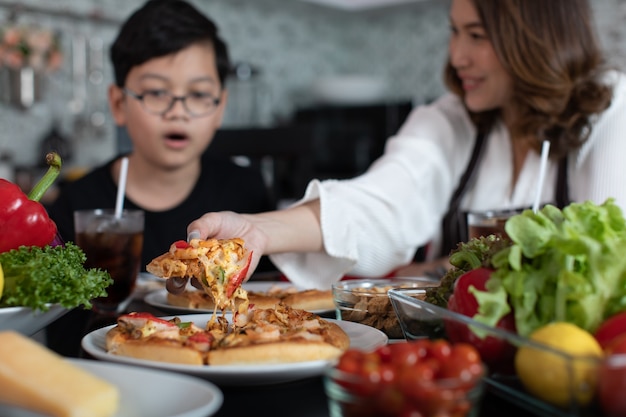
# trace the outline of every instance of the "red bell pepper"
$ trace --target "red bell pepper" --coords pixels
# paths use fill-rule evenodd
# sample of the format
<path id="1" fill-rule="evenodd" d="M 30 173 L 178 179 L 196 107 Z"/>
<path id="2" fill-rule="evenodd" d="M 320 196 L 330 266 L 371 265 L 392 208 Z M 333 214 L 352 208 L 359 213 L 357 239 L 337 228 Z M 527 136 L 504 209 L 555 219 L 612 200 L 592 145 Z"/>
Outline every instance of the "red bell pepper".
<path id="1" fill-rule="evenodd" d="M 15 184 L 0 178 L 0 253 L 19 248 L 21 246 L 38 246 L 42 247 L 54 241 L 57 234 L 56 224 L 49 217 L 44 207 L 39 201 L 45 192 L 59 175 L 61 167 L 61 158 L 57 153 L 51 152 L 46 157 L 46 161 L 49 167 L 47 172 L 31 191 L 28 196 Z"/>
<path id="2" fill-rule="evenodd" d="M 458 321 L 446 320 L 446 327 L 447 334 L 450 340 L 456 343 L 463 342 L 473 345 L 479 352 L 483 361 L 489 365 L 491 369 L 511 366 L 515 348 L 504 339 L 490 335 L 486 336 L 479 335 L 467 325 Z M 471 318 L 479 314 L 479 304 L 472 290 L 486 291 L 486 285 L 493 270 L 485 268 L 478 268 L 462 274 L 455 283 L 454 290 L 448 301 L 448 309 Z M 497 328 L 516 333 L 514 317 L 512 313 L 508 313 L 496 323 Z"/>
<path id="3" fill-rule="evenodd" d="M 226 290 L 226 296 L 230 298 L 234 292 L 243 282 L 247 275 L 251 262 L 253 251 L 250 251 L 249 255 L 244 266 L 235 274 L 231 278 L 227 285 Z"/>

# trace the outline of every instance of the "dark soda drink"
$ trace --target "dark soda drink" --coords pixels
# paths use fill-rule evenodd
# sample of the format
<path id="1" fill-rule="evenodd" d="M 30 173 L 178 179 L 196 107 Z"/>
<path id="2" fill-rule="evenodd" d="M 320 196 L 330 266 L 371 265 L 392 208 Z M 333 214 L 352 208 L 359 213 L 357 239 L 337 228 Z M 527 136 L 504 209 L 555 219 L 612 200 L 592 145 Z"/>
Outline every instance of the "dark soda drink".
<path id="1" fill-rule="evenodd" d="M 112 278 L 114 283 L 106 289 L 108 296 L 94 299 L 93 303 L 96 310 L 115 310 L 129 298 L 134 288 L 141 264 L 141 257 L 143 242 L 143 232 L 110 232 L 84 232 L 76 234 L 77 245 L 86 253 L 85 268 L 99 268 L 108 271 Z"/>
<path id="2" fill-rule="evenodd" d="M 478 212 L 469 212 L 467 216 L 468 230 L 468 235 L 469 239 L 492 235 L 498 235 L 504 237 L 508 237 L 504 226 L 510 217 L 520 214 L 524 209 L 505 209 L 503 210 L 498 210 Z"/>
<path id="3" fill-rule="evenodd" d="M 469 237 L 470 239 L 493 234 L 503 236 L 507 236 L 505 229 L 505 224 L 508 218 L 496 218 L 492 219 L 489 219 L 488 223 L 482 224 L 473 224 L 469 225 Z"/>

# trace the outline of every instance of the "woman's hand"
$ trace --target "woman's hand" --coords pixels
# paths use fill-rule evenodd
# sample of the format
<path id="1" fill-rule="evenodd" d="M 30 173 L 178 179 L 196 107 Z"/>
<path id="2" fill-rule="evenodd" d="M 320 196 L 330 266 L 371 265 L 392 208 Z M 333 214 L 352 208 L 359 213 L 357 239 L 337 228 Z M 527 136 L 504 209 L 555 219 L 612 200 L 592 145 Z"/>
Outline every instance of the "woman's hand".
<path id="1" fill-rule="evenodd" d="M 268 240 L 267 236 L 256 224 L 255 219 L 255 215 L 240 214 L 228 211 L 221 212 L 212 212 L 206 214 L 189 224 L 187 230 L 189 239 L 193 237 L 204 239 L 210 238 L 223 239 L 228 239 L 238 237 L 244 240 L 246 249 L 252 252 L 252 257 L 246 280 L 250 277 L 256 268 L 262 255 L 266 254 L 267 250 Z"/>
<path id="2" fill-rule="evenodd" d="M 247 250 L 254 251 L 247 277 L 248 279 L 255 270 L 262 255 L 291 252 L 313 252 L 323 250 L 322 237 L 320 226 L 320 205 L 319 200 L 314 200 L 282 210 L 253 214 L 239 214 L 228 211 L 207 213 L 187 226 L 187 234 L 201 239 L 214 238 L 220 239 L 243 238 Z"/>

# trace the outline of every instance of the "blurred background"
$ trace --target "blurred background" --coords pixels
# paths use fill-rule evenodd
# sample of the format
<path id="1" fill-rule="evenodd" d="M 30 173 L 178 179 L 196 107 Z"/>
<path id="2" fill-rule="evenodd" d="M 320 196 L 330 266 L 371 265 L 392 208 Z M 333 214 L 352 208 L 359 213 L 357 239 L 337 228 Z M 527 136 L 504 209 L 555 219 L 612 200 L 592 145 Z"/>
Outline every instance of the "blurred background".
<path id="1" fill-rule="evenodd" d="M 268 183 L 274 187 L 278 201 L 298 197 L 309 177 L 349 177 L 362 172 L 382 151 L 386 138 L 395 132 L 412 107 L 435 98 L 444 91 L 441 74 L 446 54 L 448 27 L 448 0 L 190 0 L 216 21 L 229 47 L 234 66 L 228 85 L 230 97 L 221 138 L 238 137 L 243 145 L 263 139 L 256 156 L 276 156 L 281 151 L 301 163 L 281 166 L 273 159 L 267 171 Z M 30 36 L 44 53 L 32 62 L 22 62 L 19 56 L 5 57 L 6 64 L 0 71 L 0 176 L 16 181 L 27 190 L 44 169 L 42 152 L 52 147 L 61 151 L 64 161 L 63 178 L 72 179 L 129 147 L 124 132 L 114 126 L 107 108 L 106 89 L 112 79 L 108 50 L 121 22 L 141 4 L 144 0 L 32 0 L 0 1 L 0 29 L 5 43 L 13 36 Z M 601 40 L 613 63 L 622 67 L 626 62 L 626 0 L 592 0 Z M 238 151 L 222 144 L 218 134 L 216 149 L 233 156 Z M 0 44 L 0 54 L 7 49 Z"/>

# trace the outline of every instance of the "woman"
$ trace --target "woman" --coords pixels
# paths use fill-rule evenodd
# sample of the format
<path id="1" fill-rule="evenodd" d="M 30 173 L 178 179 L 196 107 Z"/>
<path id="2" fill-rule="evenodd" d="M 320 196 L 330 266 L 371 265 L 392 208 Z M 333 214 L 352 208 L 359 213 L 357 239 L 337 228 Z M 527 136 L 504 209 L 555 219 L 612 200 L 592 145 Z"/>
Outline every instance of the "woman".
<path id="1" fill-rule="evenodd" d="M 474 177 L 460 194 L 459 211 L 530 207 L 534 201 L 540 163 L 539 150 L 544 139 L 552 144 L 541 202 L 548 203 L 591 200 L 600 203 L 613 196 L 621 207 L 626 207 L 626 189 L 620 182 L 626 175 L 626 165 L 620 160 L 626 151 L 626 96 L 626 79 L 622 73 L 607 71 L 593 31 L 590 6 L 587 0 L 451 0 L 449 57 L 444 77 L 451 92 L 430 105 L 416 108 L 396 135 L 388 140 L 384 155 L 362 176 L 346 181 L 312 181 L 299 204 L 286 210 L 253 215 L 238 215 L 234 213 L 208 213 L 187 227 L 203 237 L 243 237 L 256 255 L 271 254 L 274 262 L 292 281 L 305 286 L 328 287 L 345 274 L 381 276 L 411 261 L 417 247 L 429 244 L 429 260 L 445 254 L 449 248 L 442 247 L 442 221 L 447 213 L 471 159 L 475 156 Z M 556 187 L 557 179 L 566 186 Z"/>

